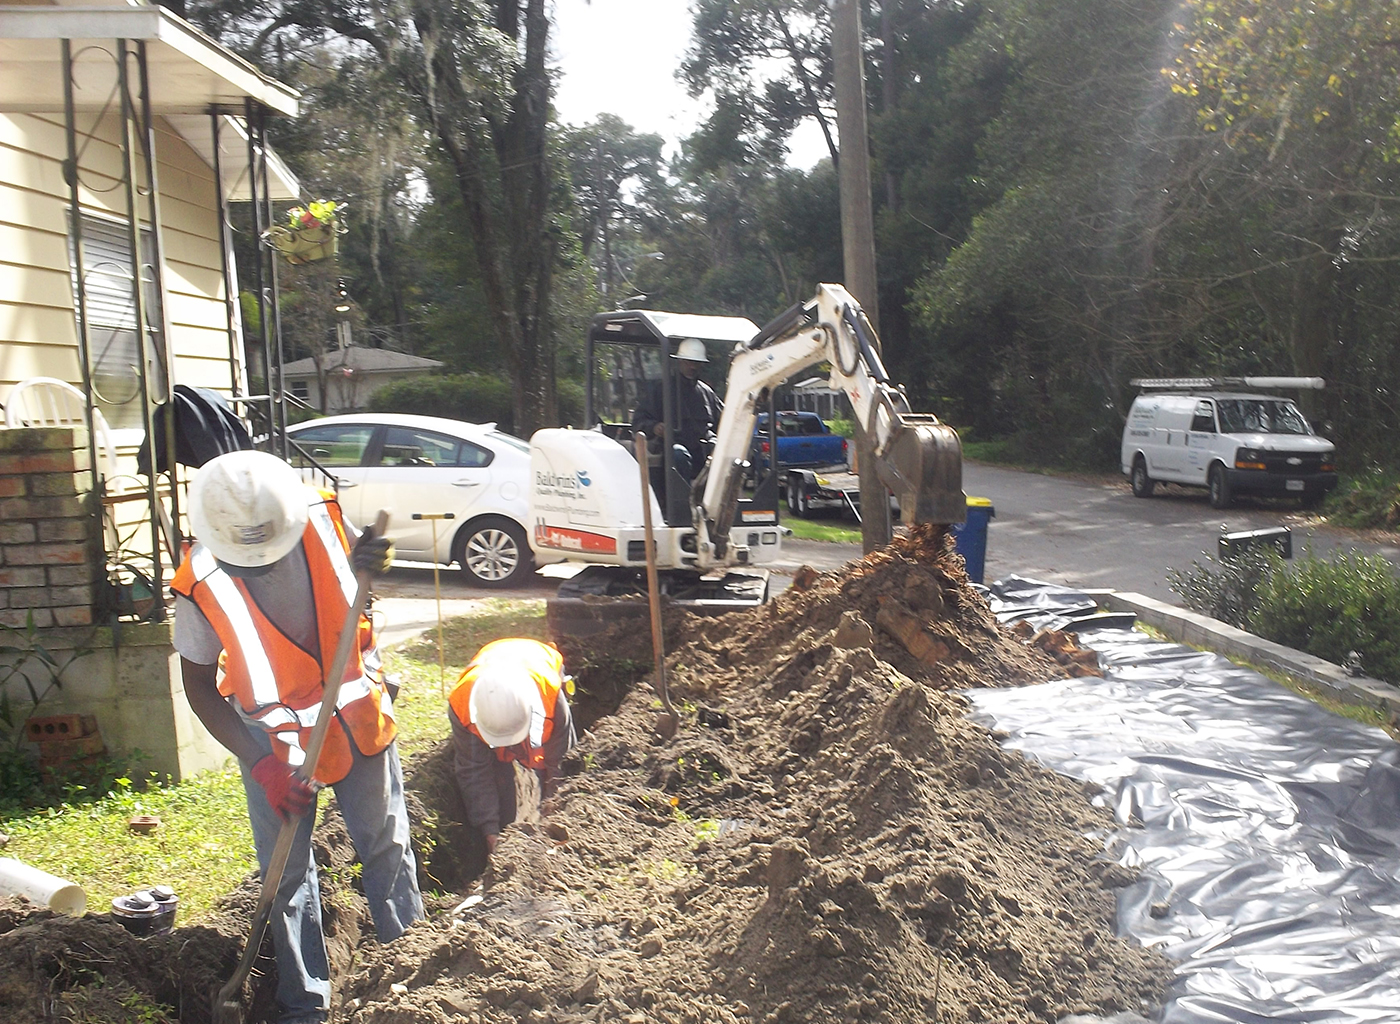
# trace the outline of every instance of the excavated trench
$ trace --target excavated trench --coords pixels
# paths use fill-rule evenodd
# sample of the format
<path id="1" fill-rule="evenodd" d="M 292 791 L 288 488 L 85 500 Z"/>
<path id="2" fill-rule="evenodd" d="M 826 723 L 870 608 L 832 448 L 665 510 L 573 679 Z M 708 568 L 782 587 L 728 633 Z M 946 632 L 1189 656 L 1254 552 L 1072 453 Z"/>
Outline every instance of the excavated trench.
<path id="1" fill-rule="evenodd" d="M 506 830 L 491 865 L 463 822 L 446 742 L 408 766 L 410 807 L 431 919 L 388 946 L 377 945 L 351 866 L 354 853 L 333 809 L 315 834 L 339 1022 L 722 1022 L 967 1020 L 1049 1022 L 1071 1013 L 1150 1012 L 1172 975 L 1163 958 L 1112 935 L 1114 887 L 1132 880 L 1085 837 L 1110 824 L 1079 787 L 1005 751 L 965 716 L 964 687 L 1013 685 L 1093 670 L 1094 659 L 1061 635 L 1023 637 L 997 625 L 938 532 L 919 531 L 838 574 L 801 573 L 792 590 L 762 608 L 717 620 L 667 614 L 668 673 L 683 725 L 670 740 L 655 735 L 656 703 L 649 687 L 634 685 L 651 667 L 650 636 L 632 626 L 561 646 L 580 687 L 574 704 L 582 742 L 567 760 L 556 813 Z M 173 1008 L 181 1024 L 208 1021 L 211 993 L 233 968 L 257 891 L 249 881 L 213 922 L 138 940 L 101 915 L 74 921 L 0 905 L 0 1018 L 8 1022 L 126 1020 L 119 1008 L 134 992 Z M 246 1022 L 269 1019 L 271 978 L 256 978 Z M 483 899 L 469 910 L 450 913 L 479 875 Z"/>

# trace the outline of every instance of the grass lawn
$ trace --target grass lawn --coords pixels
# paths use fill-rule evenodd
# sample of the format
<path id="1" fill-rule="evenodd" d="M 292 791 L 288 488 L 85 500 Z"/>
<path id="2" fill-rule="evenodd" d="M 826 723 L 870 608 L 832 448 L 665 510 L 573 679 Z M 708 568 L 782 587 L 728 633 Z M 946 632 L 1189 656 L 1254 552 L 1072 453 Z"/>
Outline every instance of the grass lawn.
<path id="1" fill-rule="evenodd" d="M 0 819 L 0 830 L 12 837 L 2 853 L 84 886 L 90 912 L 107 912 L 114 897 L 157 884 L 170 885 L 180 897 L 179 923 L 192 924 L 209 915 L 219 900 L 256 868 L 240 775 L 230 759 L 230 768 L 206 772 L 176 785 L 159 785 L 159 779 L 120 778 L 111 792 L 98 796 L 74 788 L 62 804 Z M 386 653 L 387 671 L 399 677 L 402 686 L 396 705 L 400 750 L 407 759 L 449 735 L 445 698 L 440 681 L 435 629 Z M 444 631 L 448 689 L 481 644 L 506 636 L 544 637 L 544 602 L 493 600 L 478 614 L 446 621 Z M 136 814 L 159 815 L 162 825 L 148 837 L 129 832 L 126 822 Z"/>
<path id="2" fill-rule="evenodd" d="M 832 514 L 831 518 L 813 518 L 805 519 L 794 516 L 785 516 L 782 521 L 783 525 L 791 529 L 794 537 L 799 539 L 843 543 L 860 543 L 863 538 L 858 524 Z"/>

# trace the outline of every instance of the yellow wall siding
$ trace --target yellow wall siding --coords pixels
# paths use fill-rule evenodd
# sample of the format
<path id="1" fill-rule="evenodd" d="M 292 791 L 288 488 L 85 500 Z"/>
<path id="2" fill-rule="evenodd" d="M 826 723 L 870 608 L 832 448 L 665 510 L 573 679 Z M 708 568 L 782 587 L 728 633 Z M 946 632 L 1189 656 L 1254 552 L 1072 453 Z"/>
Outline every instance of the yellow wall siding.
<path id="1" fill-rule="evenodd" d="M 9 385 L 30 376 L 45 375 L 80 383 L 68 249 L 68 188 L 61 171 L 66 142 L 61 115 L 0 114 L 0 402 Z M 185 141 L 162 121 L 156 120 L 156 136 L 167 320 L 175 359 L 174 382 L 227 390 L 229 383 L 227 319 L 213 171 Z M 122 165 L 117 118 L 79 117 L 81 159 L 80 192 L 85 212 L 125 219 L 125 190 L 120 181 Z M 148 210 L 143 199 L 138 212 L 143 221 Z"/>

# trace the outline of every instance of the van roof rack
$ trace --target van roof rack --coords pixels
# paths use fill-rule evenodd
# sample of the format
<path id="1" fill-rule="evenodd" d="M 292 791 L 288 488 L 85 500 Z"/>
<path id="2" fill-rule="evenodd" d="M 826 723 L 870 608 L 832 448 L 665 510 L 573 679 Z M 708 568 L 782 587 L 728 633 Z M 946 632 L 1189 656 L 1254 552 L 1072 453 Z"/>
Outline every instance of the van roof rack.
<path id="1" fill-rule="evenodd" d="M 1130 385 L 1138 388 L 1156 390 L 1244 389 L 1287 389 L 1322 390 L 1326 384 L 1322 377 L 1271 377 L 1255 376 L 1249 377 L 1140 378 L 1131 379 Z"/>

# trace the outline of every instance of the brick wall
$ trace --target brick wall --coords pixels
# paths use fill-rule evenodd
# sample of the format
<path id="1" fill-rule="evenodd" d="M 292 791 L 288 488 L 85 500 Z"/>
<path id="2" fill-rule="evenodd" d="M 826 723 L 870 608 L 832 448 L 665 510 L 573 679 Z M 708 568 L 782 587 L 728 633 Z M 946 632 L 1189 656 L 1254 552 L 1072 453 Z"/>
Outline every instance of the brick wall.
<path id="1" fill-rule="evenodd" d="M 23 627 L 32 611 L 35 626 L 81 626 L 93 623 L 97 583 L 101 573 L 100 518 L 92 489 L 86 431 L 80 428 L 0 428 L 0 623 Z"/>

